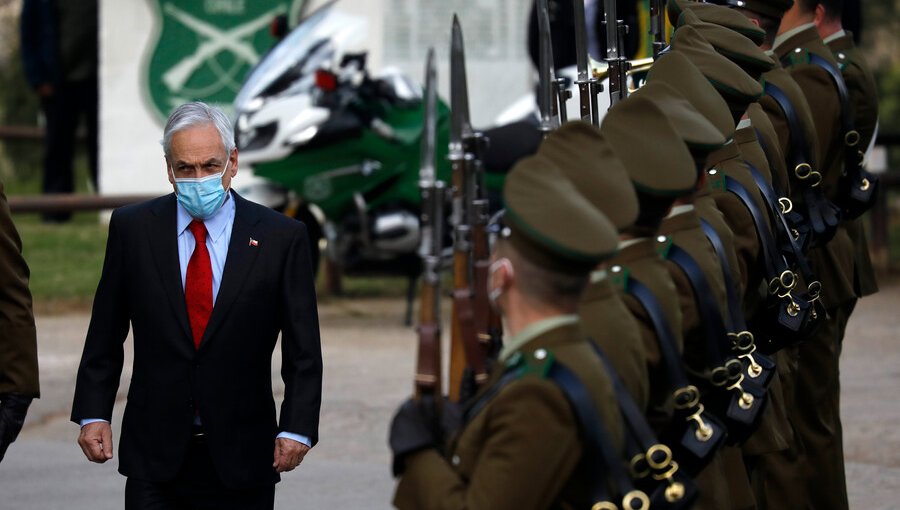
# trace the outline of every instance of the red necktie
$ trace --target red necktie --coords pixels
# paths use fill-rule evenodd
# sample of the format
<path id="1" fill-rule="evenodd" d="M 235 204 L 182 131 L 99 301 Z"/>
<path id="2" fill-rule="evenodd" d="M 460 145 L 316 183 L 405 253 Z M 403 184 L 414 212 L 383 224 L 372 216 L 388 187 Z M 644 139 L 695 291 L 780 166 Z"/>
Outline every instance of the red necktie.
<path id="1" fill-rule="evenodd" d="M 206 243 L 207 229 L 202 221 L 193 220 L 188 227 L 194 236 L 196 243 L 194 251 L 189 261 L 186 273 L 185 296 L 189 320 L 193 336 L 195 348 L 199 347 L 213 308 L 212 291 L 212 271 L 210 258 Z"/>

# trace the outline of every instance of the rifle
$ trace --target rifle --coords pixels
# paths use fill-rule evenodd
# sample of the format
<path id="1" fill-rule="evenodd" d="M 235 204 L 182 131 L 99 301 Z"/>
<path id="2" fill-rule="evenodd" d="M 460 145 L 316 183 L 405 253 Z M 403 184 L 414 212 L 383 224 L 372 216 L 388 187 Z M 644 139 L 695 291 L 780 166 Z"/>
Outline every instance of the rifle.
<path id="1" fill-rule="evenodd" d="M 660 53 L 666 46 L 666 29 L 665 6 L 666 0 L 650 0 L 650 33 L 652 41 L 652 48 L 653 60 L 657 59 Z"/>
<path id="2" fill-rule="evenodd" d="M 537 5 L 539 48 L 539 77 L 538 104 L 541 116 L 540 129 L 545 137 L 567 120 L 567 114 L 565 104 L 569 97 L 569 93 L 564 84 L 564 80 L 556 78 L 552 47 L 548 0 L 538 0 Z"/>
<path id="3" fill-rule="evenodd" d="M 625 56 L 621 53 L 620 49 L 623 45 L 624 35 L 628 34 L 628 26 L 621 20 L 617 20 L 616 9 L 616 0 L 604 0 L 604 24 L 606 33 L 607 47 L 606 61 L 608 65 L 610 107 L 614 106 L 619 101 L 627 97 L 627 75 L 630 65 Z"/>
<path id="4" fill-rule="evenodd" d="M 446 196 L 446 189 L 443 182 L 436 179 L 435 162 L 436 126 L 436 74 L 433 49 L 429 49 L 425 71 L 425 106 L 420 158 L 420 187 L 423 205 L 421 214 L 422 234 L 419 252 L 423 262 L 420 315 L 417 329 L 418 337 L 418 349 L 415 382 L 415 398 L 433 397 L 433 402 L 438 403 L 442 400 L 441 322 L 440 317 L 441 285 L 441 274 L 443 242 L 444 203 Z"/>
<path id="5" fill-rule="evenodd" d="M 450 358 L 450 380 L 449 397 L 451 401 L 461 401 L 466 394 L 474 393 L 474 386 L 484 383 L 488 377 L 484 348 L 480 345 L 476 328 L 474 279 L 473 226 L 477 220 L 476 207 L 479 203 L 475 158 L 484 142 L 484 136 L 474 132 L 470 123 L 465 64 L 464 42 L 458 17 L 454 14 L 451 41 L 450 61 L 451 75 L 451 126 L 448 158 L 451 162 L 453 185 L 453 208 L 451 221 L 454 229 L 453 273 L 454 277 L 452 328 Z"/>
<path id="6" fill-rule="evenodd" d="M 593 75 L 589 61 L 588 44 L 584 5 L 584 0 L 573 0 L 575 28 L 576 60 L 578 77 L 576 83 L 579 89 L 580 109 L 580 116 L 583 121 L 592 123 L 595 127 L 599 127 L 598 95 L 602 90 L 602 86 Z"/>

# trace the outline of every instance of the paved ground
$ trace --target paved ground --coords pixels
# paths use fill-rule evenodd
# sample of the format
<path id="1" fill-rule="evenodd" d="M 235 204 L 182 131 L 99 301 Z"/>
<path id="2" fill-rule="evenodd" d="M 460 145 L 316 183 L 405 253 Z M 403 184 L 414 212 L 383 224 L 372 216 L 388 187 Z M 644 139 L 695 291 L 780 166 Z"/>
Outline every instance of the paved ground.
<path id="1" fill-rule="evenodd" d="M 332 301 L 320 307 L 326 372 L 320 443 L 296 472 L 288 473 L 277 489 L 276 508 L 389 508 L 393 482 L 389 475 L 389 455 L 385 443 L 387 423 L 394 408 L 411 390 L 415 337 L 412 330 L 400 326 L 401 302 L 393 300 Z M 75 442 L 78 427 L 67 421 L 74 379 L 88 317 L 84 315 L 42 317 L 38 320 L 43 397 L 34 405 L 24 432 L 0 466 L 0 491 L 4 508 L 23 510 L 39 509 L 102 510 L 122 508 L 124 479 L 116 473 L 116 459 L 105 465 L 88 464 Z M 843 407 L 851 507 L 872 510 L 897 508 L 896 497 L 900 490 L 900 407 L 894 399 L 900 390 L 900 347 L 896 342 L 900 321 L 896 306 L 900 299 L 900 286 L 895 286 L 861 303 L 850 322 L 843 360 Z M 129 376 L 127 367 L 120 395 L 124 397 Z M 272 378 L 278 382 L 276 358 Z"/>

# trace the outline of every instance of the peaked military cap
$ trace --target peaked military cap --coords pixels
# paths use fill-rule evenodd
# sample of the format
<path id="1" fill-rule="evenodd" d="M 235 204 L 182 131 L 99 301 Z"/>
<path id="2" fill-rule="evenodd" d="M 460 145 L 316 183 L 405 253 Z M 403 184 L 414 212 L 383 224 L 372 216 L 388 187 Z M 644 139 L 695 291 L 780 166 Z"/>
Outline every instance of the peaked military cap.
<path id="1" fill-rule="evenodd" d="M 720 54 L 724 56 L 739 66 L 753 78 L 758 80 L 762 74 L 775 68 L 775 61 L 749 39 L 731 29 L 703 21 L 691 10 L 685 10 L 679 19 L 679 27 L 688 25 L 692 27 Z"/>
<path id="2" fill-rule="evenodd" d="M 742 14 L 729 8 L 711 3 L 691 2 L 685 2 L 685 8 L 682 12 L 689 11 L 696 15 L 700 20 L 730 29 L 750 39 L 754 44 L 758 46 L 765 42 L 766 34 L 765 30 L 755 24 Z"/>
<path id="3" fill-rule="evenodd" d="M 786 11 L 794 5 L 794 0 L 711 0 L 712 3 L 726 6 L 743 8 L 775 19 L 781 19 Z"/>
<path id="4" fill-rule="evenodd" d="M 506 236 L 518 253 L 536 265 L 567 274 L 588 274 L 601 261 L 615 254 L 618 242 L 618 232 L 611 222 L 580 193 L 575 186 L 551 160 L 537 154 L 520 160 L 509 173 L 504 184 L 504 199 L 506 206 L 504 221 L 509 230 Z"/>
<path id="5" fill-rule="evenodd" d="M 693 152 L 706 154 L 716 150 L 726 143 L 726 137 L 684 97 L 675 88 L 660 81 L 654 81 L 646 84 L 637 91 L 633 93 L 629 99 L 642 100 L 648 100 L 654 103 L 659 109 L 663 111 L 672 127 Z"/>
<path id="6" fill-rule="evenodd" d="M 658 59 L 651 68 L 648 75 L 648 83 L 660 82 L 670 86 L 690 102 L 692 106 L 714 125 L 719 132 L 727 139 L 731 139 L 735 131 L 735 122 L 726 103 L 712 85 L 696 66 L 691 63 L 685 55 L 677 52 L 669 52 Z"/>
<path id="7" fill-rule="evenodd" d="M 663 197 L 678 197 L 694 191 L 697 177 L 694 161 L 687 147 L 660 108 L 647 98 L 627 98 L 610 109 L 603 122 L 601 131 L 623 163 L 636 190 L 647 195 Z"/>
<path id="8" fill-rule="evenodd" d="M 603 212 L 618 230 L 622 230 L 632 225 L 637 217 L 638 211 L 638 202 L 627 171 L 599 130 L 590 124 L 581 121 L 567 122 L 549 135 L 541 144 L 538 153 L 555 163 L 582 194 L 597 208 Z"/>
<path id="9" fill-rule="evenodd" d="M 676 31 L 672 41 L 672 50 L 682 53 L 694 64 L 731 105 L 744 106 L 759 99 L 763 93 L 763 88 L 759 82 L 745 72 L 737 65 L 721 55 L 705 40 L 695 28 L 689 25 L 684 25 Z"/>

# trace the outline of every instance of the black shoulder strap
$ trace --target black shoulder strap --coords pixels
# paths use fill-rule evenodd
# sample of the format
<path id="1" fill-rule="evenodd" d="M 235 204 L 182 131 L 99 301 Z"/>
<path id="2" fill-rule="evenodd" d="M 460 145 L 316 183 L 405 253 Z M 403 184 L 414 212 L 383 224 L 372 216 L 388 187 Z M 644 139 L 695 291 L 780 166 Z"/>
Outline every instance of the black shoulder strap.
<path id="1" fill-rule="evenodd" d="M 769 215 L 775 223 L 776 227 L 780 235 L 791 248 L 791 254 L 796 266 L 809 284 L 816 280 L 808 260 L 805 254 L 795 238 L 781 209 L 776 192 L 766 180 L 762 174 L 758 169 L 748 162 L 747 164 L 750 170 L 752 176 L 759 190 L 769 207 Z"/>
<path id="2" fill-rule="evenodd" d="M 554 362 L 547 376 L 554 381 L 566 396 L 579 422 L 585 443 L 584 464 L 589 471 L 586 479 L 590 481 L 592 486 L 591 493 L 594 503 L 611 502 L 608 479 L 623 498 L 640 497 L 634 490 L 630 477 L 624 468 L 624 464 L 617 452 L 606 424 L 600 418 L 588 390 L 573 372 L 559 362 Z M 646 494 L 640 493 L 645 498 Z"/>
<path id="3" fill-rule="evenodd" d="M 788 156 L 796 172 L 798 167 L 805 164 L 809 165 L 812 160 L 809 153 L 809 146 L 806 140 L 806 134 L 800 122 L 796 111 L 792 103 L 786 94 L 779 87 L 767 81 L 764 86 L 765 94 L 769 96 L 779 105 L 785 116 L 790 133 L 790 148 Z"/>
<path id="4" fill-rule="evenodd" d="M 668 260 L 676 264 L 687 277 L 694 292 L 695 302 L 702 325 L 706 333 L 706 346 L 707 368 L 711 370 L 725 365 L 726 354 L 723 348 L 727 349 L 731 347 L 726 345 L 728 341 L 728 331 L 724 323 L 721 311 L 702 269 L 692 256 L 678 245 L 673 244 L 668 253 Z"/>
<path id="5" fill-rule="evenodd" d="M 726 189 L 737 196 L 750 213 L 757 231 L 757 236 L 760 242 L 763 257 L 766 268 L 766 276 L 770 279 L 779 277 L 784 271 L 789 270 L 783 256 L 776 247 L 773 235 L 763 213 L 747 190 L 738 181 L 726 176 Z"/>
<path id="6" fill-rule="evenodd" d="M 645 453 L 658 443 L 657 437 L 648 423 L 644 414 L 627 389 L 600 346 L 591 341 L 592 346 L 606 369 L 612 383 L 621 412 L 627 427 L 640 449 L 640 453 Z M 638 452 L 629 452 L 630 456 Z"/>
<path id="7" fill-rule="evenodd" d="M 737 285 L 732 276 L 732 269 L 730 265 L 724 244 L 715 229 L 705 219 L 701 219 L 701 223 L 704 233 L 716 252 L 722 270 L 726 288 L 729 314 L 733 331 L 745 331 L 747 327 L 742 307 L 742 303 Z"/>
<path id="8" fill-rule="evenodd" d="M 673 391 L 690 385 L 682 364 L 682 358 L 677 349 L 675 340 L 670 325 L 661 305 L 656 297 L 649 288 L 632 276 L 628 283 L 628 293 L 635 297 L 647 313 L 655 330 L 663 364 L 670 386 Z"/>

